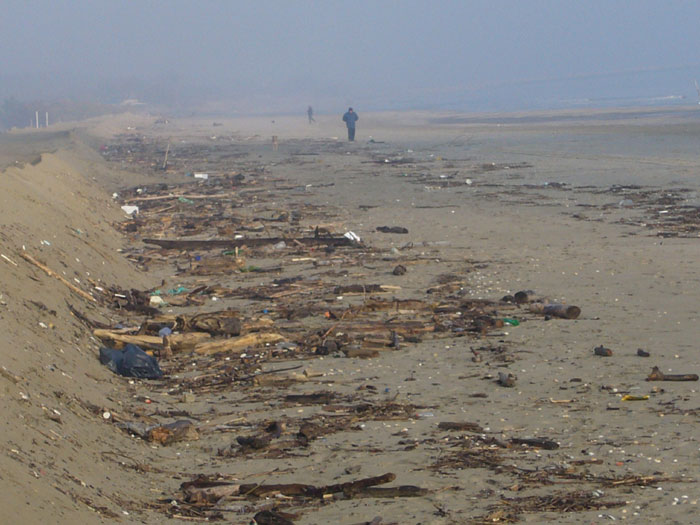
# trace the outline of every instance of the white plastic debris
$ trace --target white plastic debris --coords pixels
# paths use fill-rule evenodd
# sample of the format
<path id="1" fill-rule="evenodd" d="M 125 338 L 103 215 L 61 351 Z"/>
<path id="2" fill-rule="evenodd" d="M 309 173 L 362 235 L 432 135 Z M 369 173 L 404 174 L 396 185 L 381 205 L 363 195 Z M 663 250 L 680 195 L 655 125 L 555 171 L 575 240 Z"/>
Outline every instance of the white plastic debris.
<path id="1" fill-rule="evenodd" d="M 153 307 L 157 307 L 163 304 L 164 302 L 163 298 L 159 296 L 151 296 L 149 300 L 149 304 Z"/>
<path id="2" fill-rule="evenodd" d="M 206 180 L 210 177 L 209 176 L 207 173 L 194 173 L 194 178 Z"/>
<path id="3" fill-rule="evenodd" d="M 349 231 L 344 234 L 344 237 L 350 239 L 351 241 L 359 243 L 361 240 L 359 236 L 353 232 Z"/>
<path id="4" fill-rule="evenodd" d="M 138 206 L 128 205 L 124 205 L 120 207 L 126 214 L 130 216 L 139 213 L 139 209 Z"/>

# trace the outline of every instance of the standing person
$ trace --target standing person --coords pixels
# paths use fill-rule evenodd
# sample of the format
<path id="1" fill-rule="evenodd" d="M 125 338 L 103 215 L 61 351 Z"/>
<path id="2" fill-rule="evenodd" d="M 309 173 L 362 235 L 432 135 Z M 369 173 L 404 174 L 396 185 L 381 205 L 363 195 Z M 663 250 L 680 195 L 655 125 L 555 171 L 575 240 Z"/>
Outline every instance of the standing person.
<path id="1" fill-rule="evenodd" d="M 359 119 L 358 115 L 354 112 L 351 106 L 345 114 L 344 114 L 342 119 L 346 124 L 348 132 L 348 141 L 354 141 L 355 135 L 355 127 L 356 123 Z"/>
<path id="2" fill-rule="evenodd" d="M 315 121 L 313 117 L 313 111 L 312 106 L 309 105 L 307 111 L 308 118 L 309 124 Z"/>

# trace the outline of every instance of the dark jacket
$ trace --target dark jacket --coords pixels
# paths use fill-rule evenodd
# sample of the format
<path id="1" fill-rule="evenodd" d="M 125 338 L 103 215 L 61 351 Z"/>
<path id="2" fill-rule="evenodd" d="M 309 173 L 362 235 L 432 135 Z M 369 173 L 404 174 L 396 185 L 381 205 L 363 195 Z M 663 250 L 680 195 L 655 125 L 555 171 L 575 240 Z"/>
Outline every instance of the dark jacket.
<path id="1" fill-rule="evenodd" d="M 359 117 L 354 111 L 352 112 L 349 111 L 344 114 L 342 120 L 347 124 L 345 125 L 349 128 L 355 128 L 355 124 L 358 119 L 359 121 Z"/>

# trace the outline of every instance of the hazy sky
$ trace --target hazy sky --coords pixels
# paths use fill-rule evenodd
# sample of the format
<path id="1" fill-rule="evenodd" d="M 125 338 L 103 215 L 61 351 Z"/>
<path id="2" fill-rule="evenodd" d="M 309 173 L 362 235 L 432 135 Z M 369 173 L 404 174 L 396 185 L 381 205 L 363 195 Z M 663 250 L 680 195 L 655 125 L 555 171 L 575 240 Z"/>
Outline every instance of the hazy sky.
<path id="1" fill-rule="evenodd" d="M 132 96 L 155 102 L 159 99 L 183 103 L 206 99 L 223 99 L 277 109 L 308 102 L 330 111 L 349 103 L 371 108 L 479 104 L 487 109 L 494 100 L 510 100 L 525 107 L 548 100 L 608 97 L 685 95 L 695 100 L 694 78 L 700 78 L 699 37 L 700 1 L 605 0 L 429 1 L 298 0 L 212 1 L 112 1 L 3 0 L 0 22 L 0 97 L 87 97 L 113 101 Z"/>

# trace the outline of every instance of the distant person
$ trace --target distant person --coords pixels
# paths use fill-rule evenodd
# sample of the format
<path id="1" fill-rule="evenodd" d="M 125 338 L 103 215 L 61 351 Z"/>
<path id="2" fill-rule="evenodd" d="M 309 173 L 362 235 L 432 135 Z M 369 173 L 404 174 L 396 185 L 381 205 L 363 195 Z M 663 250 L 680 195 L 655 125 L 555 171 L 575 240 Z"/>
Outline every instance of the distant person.
<path id="1" fill-rule="evenodd" d="M 355 137 L 355 131 L 356 123 L 359 119 L 358 115 L 354 112 L 351 106 L 345 114 L 344 114 L 342 119 L 346 124 L 348 132 L 348 141 L 354 141 Z"/>
<path id="2" fill-rule="evenodd" d="M 313 117 L 313 110 L 312 106 L 309 105 L 307 111 L 307 113 L 309 124 L 313 123 L 315 121 Z"/>

